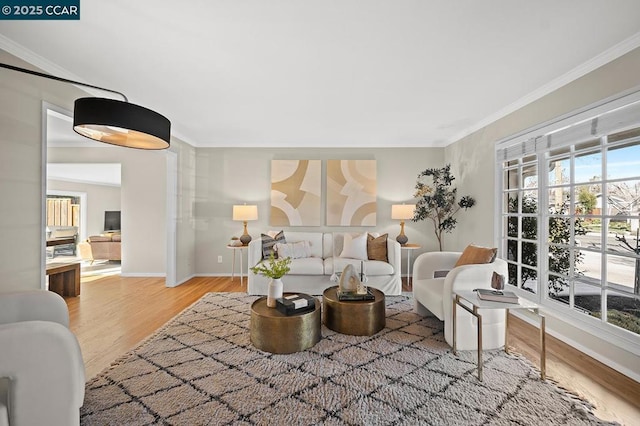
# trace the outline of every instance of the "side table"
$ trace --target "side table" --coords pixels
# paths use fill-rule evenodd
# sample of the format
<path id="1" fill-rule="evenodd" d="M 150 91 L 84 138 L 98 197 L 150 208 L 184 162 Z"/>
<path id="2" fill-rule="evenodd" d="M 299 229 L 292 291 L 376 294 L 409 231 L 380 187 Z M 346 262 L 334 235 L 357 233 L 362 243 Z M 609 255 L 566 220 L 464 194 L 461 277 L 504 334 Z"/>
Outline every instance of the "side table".
<path id="1" fill-rule="evenodd" d="M 482 317 L 478 312 L 479 309 L 505 309 L 505 341 L 504 348 L 506 353 L 508 353 L 508 331 L 509 325 L 508 321 L 510 309 L 524 309 L 534 313 L 540 318 L 540 376 L 543 381 L 546 377 L 546 350 L 545 327 L 545 317 L 539 311 L 539 307 L 536 303 L 520 298 L 519 303 L 492 302 L 479 299 L 476 292 L 469 290 L 454 291 L 453 306 L 452 312 L 453 316 L 453 354 L 455 355 L 457 351 L 456 344 L 456 306 L 461 307 L 477 318 L 477 323 L 478 377 L 481 382 L 482 380 L 483 365 L 482 360 Z M 471 308 L 461 302 L 461 299 L 471 304 Z"/>
<path id="2" fill-rule="evenodd" d="M 349 301 L 339 301 L 337 294 L 337 286 L 327 288 L 323 293 L 322 304 L 322 318 L 326 327 L 341 334 L 364 336 L 370 336 L 376 334 L 386 326 L 385 296 L 383 292 L 375 288 L 369 287 L 375 298 L 374 300 Z"/>
<path id="3" fill-rule="evenodd" d="M 401 245 L 401 250 L 403 250 L 407 251 L 407 286 L 408 286 L 412 284 L 411 279 L 411 271 L 410 267 L 411 253 L 414 250 L 420 249 L 421 247 L 420 245 L 416 244 L 404 244 L 406 245 Z"/>
<path id="4" fill-rule="evenodd" d="M 80 262 L 74 262 L 70 263 L 50 263 L 46 264 L 46 275 L 49 275 L 48 289 L 62 296 L 76 297 L 80 295 L 80 274 L 81 276 Z"/>
<path id="5" fill-rule="evenodd" d="M 236 251 L 240 250 L 240 271 L 239 275 L 240 275 L 241 286 L 244 285 L 243 282 L 243 250 L 249 247 L 246 245 L 236 246 L 226 245 L 227 248 L 232 250 L 233 252 L 232 265 L 232 282 L 235 276 L 235 265 Z"/>
<path id="6" fill-rule="evenodd" d="M 250 341 L 257 348 L 263 351 L 279 354 L 285 354 L 299 352 L 312 347 L 321 340 L 321 306 L 319 301 L 315 299 L 315 310 L 301 314 L 285 315 L 275 308 L 269 308 L 266 303 L 267 297 L 262 297 L 253 302 L 251 307 L 250 326 Z"/>

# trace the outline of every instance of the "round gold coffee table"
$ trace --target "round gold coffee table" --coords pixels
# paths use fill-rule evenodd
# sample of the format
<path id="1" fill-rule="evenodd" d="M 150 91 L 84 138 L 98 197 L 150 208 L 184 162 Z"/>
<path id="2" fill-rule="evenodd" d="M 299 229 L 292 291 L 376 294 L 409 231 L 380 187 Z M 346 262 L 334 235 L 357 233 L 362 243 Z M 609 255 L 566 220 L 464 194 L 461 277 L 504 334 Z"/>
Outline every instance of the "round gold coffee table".
<path id="1" fill-rule="evenodd" d="M 323 299 L 322 315 L 325 326 L 332 330 L 342 334 L 366 336 L 370 336 L 375 334 L 384 328 L 386 323 L 385 306 L 385 297 L 383 292 L 370 287 L 371 292 L 375 295 L 375 300 L 351 301 L 339 301 L 337 294 L 337 285 L 326 289 L 323 293 Z"/>
<path id="2" fill-rule="evenodd" d="M 315 299 L 315 310 L 305 313 L 287 316 L 276 309 L 267 307 L 265 296 L 254 302 L 251 307 L 250 328 L 250 341 L 256 348 L 270 353 L 285 354 L 302 351 L 314 346 L 321 339 L 321 306 L 319 301 Z"/>

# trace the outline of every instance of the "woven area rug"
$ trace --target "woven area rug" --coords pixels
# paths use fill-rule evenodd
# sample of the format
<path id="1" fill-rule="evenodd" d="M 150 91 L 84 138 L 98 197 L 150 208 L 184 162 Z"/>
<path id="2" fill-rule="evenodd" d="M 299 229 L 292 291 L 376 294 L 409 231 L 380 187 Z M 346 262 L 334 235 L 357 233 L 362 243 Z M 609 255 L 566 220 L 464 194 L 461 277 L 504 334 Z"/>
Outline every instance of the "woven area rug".
<path id="1" fill-rule="evenodd" d="M 538 378 L 540 373 L 522 358 L 499 351 L 486 351 L 484 359 L 484 382 L 478 382 L 475 351 L 464 351 L 454 356 L 443 338 L 442 324 L 434 319 L 421 317 L 413 313 L 411 300 L 404 296 L 387 297 L 386 328 L 375 336 L 367 337 L 341 335 L 322 326 L 322 340 L 308 351 L 287 355 L 273 355 L 254 348 L 249 341 L 250 305 L 257 297 L 239 293 L 210 293 L 175 318 L 153 336 L 88 383 L 80 420 L 83 425 L 214 425 L 222 424 L 273 425 L 580 425 L 604 424 L 591 414 L 589 404 Z"/>

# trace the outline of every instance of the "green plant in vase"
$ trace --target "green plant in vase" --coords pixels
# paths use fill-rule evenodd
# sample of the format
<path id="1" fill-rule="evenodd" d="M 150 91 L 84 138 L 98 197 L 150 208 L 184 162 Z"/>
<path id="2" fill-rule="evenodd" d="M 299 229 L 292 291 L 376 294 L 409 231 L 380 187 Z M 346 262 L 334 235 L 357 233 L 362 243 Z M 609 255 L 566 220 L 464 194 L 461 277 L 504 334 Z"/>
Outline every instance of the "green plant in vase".
<path id="1" fill-rule="evenodd" d="M 267 307 L 276 307 L 276 299 L 283 297 L 283 281 L 280 279 L 290 271 L 291 258 L 287 257 L 283 258 L 276 258 L 273 253 L 272 253 L 268 259 L 261 262 L 255 266 L 250 268 L 253 273 L 262 275 L 270 279 L 267 297 Z"/>

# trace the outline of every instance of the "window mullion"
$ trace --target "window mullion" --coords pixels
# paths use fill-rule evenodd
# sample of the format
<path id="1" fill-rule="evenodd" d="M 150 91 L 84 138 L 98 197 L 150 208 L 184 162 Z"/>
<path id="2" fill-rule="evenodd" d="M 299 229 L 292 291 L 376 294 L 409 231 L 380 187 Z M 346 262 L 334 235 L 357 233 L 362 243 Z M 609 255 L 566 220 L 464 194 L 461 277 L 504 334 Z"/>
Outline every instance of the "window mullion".
<path id="1" fill-rule="evenodd" d="M 600 252 L 601 262 L 600 292 L 601 296 L 601 321 L 606 324 L 607 320 L 607 300 L 606 296 L 607 290 L 607 257 L 606 253 L 608 238 L 609 220 L 605 220 L 605 215 L 608 210 L 608 192 L 607 169 L 607 136 L 603 136 L 600 140 L 601 144 L 602 172 L 602 182 L 601 187 L 602 195 L 601 200 L 602 204 L 601 219 L 601 248 Z"/>
<path id="2" fill-rule="evenodd" d="M 576 150 L 574 146 L 571 146 L 569 181 L 569 201 L 568 212 L 570 228 L 569 233 L 568 249 L 570 254 L 569 259 L 569 271 L 568 275 L 569 295 L 569 305 L 570 309 L 575 309 L 575 287 L 576 283 L 575 264 L 575 223 L 576 219 L 575 210 L 575 199 L 574 195 L 575 189 L 575 160 Z"/>
<path id="3" fill-rule="evenodd" d="M 539 205 L 537 218 L 538 224 L 538 290 L 538 302 L 541 303 L 548 296 L 548 284 L 549 264 L 548 260 L 549 254 L 548 242 L 549 238 L 548 231 L 548 208 L 549 204 L 548 195 L 548 160 L 548 154 L 543 152 L 539 152 L 537 156 L 539 175 L 538 193 Z"/>

